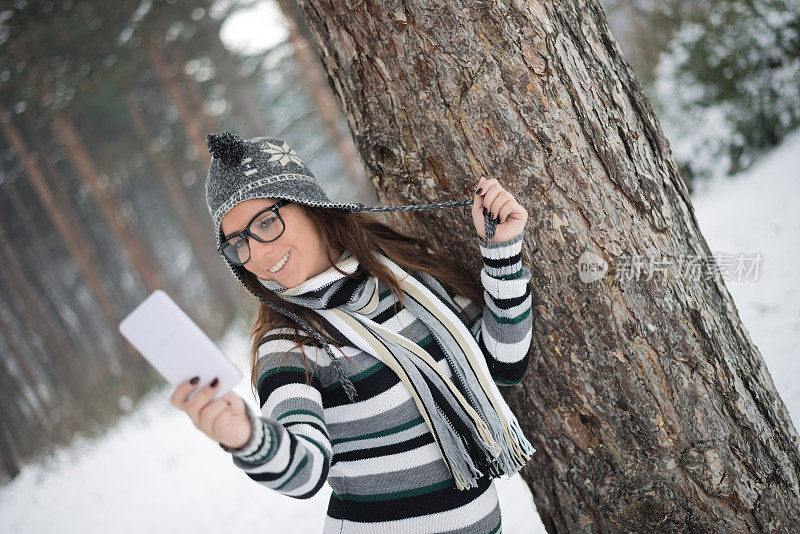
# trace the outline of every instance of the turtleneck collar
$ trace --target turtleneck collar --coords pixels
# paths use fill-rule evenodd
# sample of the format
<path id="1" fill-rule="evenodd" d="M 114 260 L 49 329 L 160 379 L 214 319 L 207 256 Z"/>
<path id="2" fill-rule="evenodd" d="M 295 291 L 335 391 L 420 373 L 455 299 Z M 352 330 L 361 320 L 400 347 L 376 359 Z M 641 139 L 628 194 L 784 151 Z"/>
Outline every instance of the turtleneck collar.
<path id="1" fill-rule="evenodd" d="M 308 308 L 319 309 L 328 309 L 340 307 L 353 311 L 366 312 L 365 306 L 373 300 L 377 279 L 363 274 L 357 278 L 347 277 L 332 267 L 292 288 L 287 288 L 274 280 L 266 280 L 258 277 L 259 282 L 265 287 L 287 301 L 295 303 Z M 337 261 L 336 266 L 349 275 L 357 270 L 359 261 L 346 249 Z"/>

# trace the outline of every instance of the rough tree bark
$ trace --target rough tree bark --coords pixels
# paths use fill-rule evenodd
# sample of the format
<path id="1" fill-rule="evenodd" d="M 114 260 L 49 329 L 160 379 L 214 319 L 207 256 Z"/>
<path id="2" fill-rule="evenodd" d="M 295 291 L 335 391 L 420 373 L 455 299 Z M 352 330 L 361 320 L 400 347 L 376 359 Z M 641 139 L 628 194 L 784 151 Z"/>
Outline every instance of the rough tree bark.
<path id="1" fill-rule="evenodd" d="M 695 218 L 689 197 L 653 109 L 608 28 L 602 9 L 594 0 L 571 2 L 355 1 L 300 0 L 301 5 L 361 156 L 383 203 L 429 202 L 472 197 L 480 173 L 499 179 L 530 211 L 524 249 L 532 255 L 535 327 L 531 365 L 523 383 L 503 391 L 537 450 L 523 473 L 548 532 L 698 532 L 800 531 L 799 438 L 760 354 L 748 335 L 721 277 L 656 273 L 652 276 L 619 276 L 626 254 L 682 259 L 692 255 L 712 256 Z M 418 212 L 409 227 L 477 269 L 479 259 L 468 209 L 448 212 Z M 607 271 L 595 281 L 583 282 L 577 268 L 582 253 L 590 252 Z"/>

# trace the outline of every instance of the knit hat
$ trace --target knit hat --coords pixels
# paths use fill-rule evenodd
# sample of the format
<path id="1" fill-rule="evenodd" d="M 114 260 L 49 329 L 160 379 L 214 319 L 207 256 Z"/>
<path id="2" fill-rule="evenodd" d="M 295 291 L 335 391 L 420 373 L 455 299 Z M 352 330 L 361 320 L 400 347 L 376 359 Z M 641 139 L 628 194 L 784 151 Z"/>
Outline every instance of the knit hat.
<path id="1" fill-rule="evenodd" d="M 347 213 L 389 211 L 412 211 L 471 205 L 474 199 L 446 202 L 424 205 L 411 205 L 388 207 L 367 206 L 361 203 L 334 202 L 329 199 L 310 170 L 286 141 L 273 137 L 258 137 L 246 140 L 226 130 L 223 134 L 207 134 L 207 145 L 212 157 L 206 183 L 206 193 L 208 208 L 212 218 L 218 248 L 225 238 L 221 228 L 221 221 L 225 214 L 240 202 L 255 198 L 286 199 L 312 207 L 332 209 Z M 304 320 L 289 310 L 259 296 L 248 287 L 242 276 L 246 269 L 233 263 L 223 256 L 226 263 L 240 283 L 259 301 L 295 321 L 325 349 L 350 400 L 354 401 L 355 389 L 346 374 L 339 358 L 335 356 L 327 341 Z M 486 242 L 490 242 L 494 234 L 496 223 L 485 214 Z"/>

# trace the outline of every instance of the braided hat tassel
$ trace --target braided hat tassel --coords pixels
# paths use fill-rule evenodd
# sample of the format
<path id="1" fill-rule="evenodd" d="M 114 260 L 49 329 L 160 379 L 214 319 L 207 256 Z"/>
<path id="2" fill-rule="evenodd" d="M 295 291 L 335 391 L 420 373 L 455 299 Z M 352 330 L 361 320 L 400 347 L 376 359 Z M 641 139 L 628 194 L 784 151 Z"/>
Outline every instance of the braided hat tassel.
<path id="1" fill-rule="evenodd" d="M 403 211 L 418 211 L 470 205 L 474 203 L 473 199 L 467 199 L 465 200 L 444 202 L 422 205 L 388 206 L 368 206 L 361 203 L 355 203 L 358 207 L 349 209 L 350 212 L 380 212 Z M 485 231 L 486 236 L 484 241 L 487 245 L 494 236 L 499 216 L 494 219 L 490 218 L 488 212 L 484 213 Z"/>

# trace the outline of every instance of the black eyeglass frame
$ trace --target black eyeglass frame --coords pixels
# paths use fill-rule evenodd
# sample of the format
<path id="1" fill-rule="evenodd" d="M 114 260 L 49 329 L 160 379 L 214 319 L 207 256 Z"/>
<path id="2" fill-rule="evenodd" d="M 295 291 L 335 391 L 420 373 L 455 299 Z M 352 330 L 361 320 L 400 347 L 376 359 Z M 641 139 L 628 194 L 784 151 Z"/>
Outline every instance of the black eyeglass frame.
<path id="1" fill-rule="evenodd" d="M 293 202 L 287 199 L 280 199 L 280 200 L 255 214 L 246 225 L 243 231 L 233 234 L 223 240 L 223 241 L 218 247 L 218 252 L 225 259 L 232 262 L 236 265 L 241 266 L 251 259 L 251 252 L 247 238 L 248 236 L 253 238 L 257 241 L 263 243 L 268 243 L 276 240 L 285 232 L 286 226 L 285 222 L 279 212 L 279 208 Z M 250 226 L 256 219 L 267 211 L 273 211 L 281 222 L 283 228 L 278 236 L 271 240 L 264 240 L 251 233 Z M 248 246 L 248 259 L 241 263 L 236 262 L 224 254 L 223 248 L 229 240 L 240 235 Z"/>

